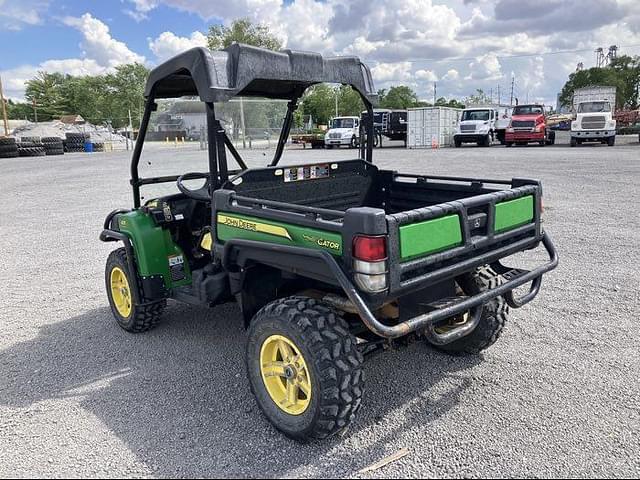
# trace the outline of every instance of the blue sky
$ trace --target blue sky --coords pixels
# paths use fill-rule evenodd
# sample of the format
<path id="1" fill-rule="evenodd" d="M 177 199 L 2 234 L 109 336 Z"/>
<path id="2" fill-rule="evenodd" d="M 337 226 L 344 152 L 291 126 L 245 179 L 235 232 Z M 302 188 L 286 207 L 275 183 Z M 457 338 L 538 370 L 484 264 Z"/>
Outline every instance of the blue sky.
<path id="1" fill-rule="evenodd" d="M 360 56 L 370 65 L 378 89 L 400 84 L 410 85 L 423 98 L 431 98 L 435 81 L 439 97 L 462 98 L 481 88 L 488 92 L 508 92 L 513 77 L 518 98 L 554 103 L 556 94 L 580 61 L 588 67 L 594 64 L 593 48 L 619 44 L 621 53 L 640 54 L 640 13 L 635 0 L 243 0 L 0 0 L 0 44 L 4 46 L 0 60 L 0 72 L 9 98 L 21 99 L 25 82 L 39 70 L 58 71 L 76 75 L 106 73 L 122 63 L 141 61 L 150 67 L 187 48 L 204 44 L 206 31 L 211 24 L 228 24 L 240 16 L 264 23 L 290 48 Z"/>

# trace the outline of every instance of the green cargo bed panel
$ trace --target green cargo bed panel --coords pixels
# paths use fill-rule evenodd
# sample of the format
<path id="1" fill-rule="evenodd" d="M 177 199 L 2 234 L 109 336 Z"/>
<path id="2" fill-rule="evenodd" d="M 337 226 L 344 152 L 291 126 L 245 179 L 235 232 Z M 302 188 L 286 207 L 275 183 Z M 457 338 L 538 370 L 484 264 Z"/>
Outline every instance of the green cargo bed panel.
<path id="1" fill-rule="evenodd" d="M 408 225 L 401 226 L 399 230 L 401 258 L 404 260 L 436 253 L 462 244 L 462 236 L 459 217 L 458 215 L 451 215 Z"/>
<path id="2" fill-rule="evenodd" d="M 514 228 L 532 222 L 534 218 L 534 197 L 531 195 L 513 200 L 503 202 L 496 204 L 495 211 L 494 231 L 498 232 Z"/>

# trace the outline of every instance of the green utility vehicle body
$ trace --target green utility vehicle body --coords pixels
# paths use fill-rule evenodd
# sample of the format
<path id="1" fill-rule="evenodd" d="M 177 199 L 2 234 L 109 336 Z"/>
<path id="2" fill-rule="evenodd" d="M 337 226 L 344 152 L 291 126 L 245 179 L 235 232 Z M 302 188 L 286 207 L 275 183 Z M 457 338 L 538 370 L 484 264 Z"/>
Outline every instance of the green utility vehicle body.
<path id="1" fill-rule="evenodd" d="M 116 210 L 107 215 L 100 239 L 109 242 L 121 242 L 123 246 L 109 257 L 105 279 L 112 310 L 121 327 L 136 333 L 153 327 L 168 299 L 208 307 L 236 300 L 248 331 L 247 366 L 252 388 L 263 411 L 277 427 L 295 438 L 323 437 L 344 429 L 357 410 L 361 393 L 360 366 L 362 356 L 393 342 L 424 338 L 431 344 L 450 351 L 479 351 L 497 340 L 509 307 L 518 308 L 534 299 L 540 290 L 543 275 L 558 266 L 558 255 L 548 234 L 542 227 L 542 187 L 539 181 L 520 178 L 502 180 L 399 173 L 373 165 L 373 107 L 377 97 L 369 69 L 355 57 L 324 58 L 316 53 L 287 51 L 278 52 L 237 44 L 216 53 L 199 47 L 188 51 L 155 68 L 150 74 L 145 91 L 146 105 L 131 164 L 133 208 Z M 298 161 L 291 165 L 280 164 L 299 100 L 309 87 L 323 82 L 350 85 L 360 96 L 368 113 L 360 124 L 358 158 L 340 161 Z M 199 97 L 206 107 L 208 144 L 207 171 L 141 179 L 138 171 L 144 140 L 156 98 Z M 227 101 L 238 95 L 288 100 L 288 108 L 272 162 L 264 168 L 248 168 L 216 117 L 214 103 Z M 530 271 L 503 265 L 508 256 L 543 246 L 550 259 Z M 149 185 L 175 182 L 179 192 L 141 203 L 141 189 Z M 320 378 L 324 352 L 332 351 L 338 374 L 335 379 Z M 344 405 L 331 404 L 332 391 L 343 391 Z M 205 183 L 200 189 L 188 189 L 186 182 L 199 179 Z M 526 294 L 516 296 L 513 289 L 530 283 Z M 233 157 L 239 168 L 230 171 L 226 157 Z M 312 388 L 329 388 L 312 396 Z"/>

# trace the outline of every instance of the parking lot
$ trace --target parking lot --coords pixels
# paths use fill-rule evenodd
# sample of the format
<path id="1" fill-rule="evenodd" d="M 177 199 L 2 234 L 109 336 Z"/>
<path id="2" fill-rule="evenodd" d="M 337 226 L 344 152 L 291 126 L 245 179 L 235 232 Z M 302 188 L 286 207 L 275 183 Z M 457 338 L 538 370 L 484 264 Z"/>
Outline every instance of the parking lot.
<path id="1" fill-rule="evenodd" d="M 231 303 L 209 310 L 171 303 L 160 326 L 147 334 L 131 335 L 118 328 L 108 307 L 104 285 L 104 262 L 113 245 L 97 240 L 105 215 L 112 209 L 131 206 L 128 152 L 7 159 L 0 161 L 0 261 L 3 281 L 0 308 L 0 476 L 105 477 L 157 476 L 164 477 L 309 477 L 390 476 L 523 477 L 638 477 L 640 473 L 640 331 L 638 327 L 640 244 L 640 147 L 637 137 L 619 138 L 615 147 L 596 145 L 570 148 L 560 134 L 557 146 L 504 147 L 425 150 L 379 149 L 373 154 L 377 165 L 406 172 L 491 178 L 541 178 L 544 188 L 544 221 L 560 252 L 560 267 L 546 277 L 538 299 L 512 314 L 502 338 L 480 357 L 449 357 L 421 344 L 373 357 L 365 364 L 366 390 L 361 411 L 350 431 L 342 438 L 302 445 L 282 437 L 261 414 L 248 387 L 244 363 L 244 335 L 238 306 Z M 193 145 L 174 147 L 149 144 L 143 156 L 146 172 L 160 174 L 206 170 L 206 154 Z M 291 150 L 285 154 L 284 164 L 353 157 L 354 150 Z M 405 447 L 410 454 L 378 470 L 361 475 L 357 471 Z M 247 151 L 250 165 L 266 165 L 270 151 Z"/>

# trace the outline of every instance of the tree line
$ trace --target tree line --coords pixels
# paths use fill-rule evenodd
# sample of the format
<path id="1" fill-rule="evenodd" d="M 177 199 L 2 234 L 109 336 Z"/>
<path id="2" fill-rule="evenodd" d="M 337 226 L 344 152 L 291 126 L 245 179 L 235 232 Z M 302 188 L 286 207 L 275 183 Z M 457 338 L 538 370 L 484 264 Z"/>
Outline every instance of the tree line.
<path id="1" fill-rule="evenodd" d="M 622 55 L 611 60 L 608 66 L 599 68 L 595 67 L 578 71 L 571 73 L 560 94 L 560 102 L 566 106 L 571 106 L 573 94 L 576 89 L 595 85 L 616 87 L 616 108 L 621 109 L 629 109 L 633 110 L 639 108 L 640 94 L 640 56 Z"/>
<path id="2" fill-rule="evenodd" d="M 129 111 L 135 125 L 142 114 L 144 87 L 149 71 L 143 64 L 135 63 L 116 67 L 114 72 L 102 75 L 75 76 L 59 73 L 39 72 L 33 79 L 26 81 L 25 102 L 8 102 L 8 116 L 12 119 L 26 119 L 32 121 L 45 121 L 57 119 L 64 115 L 76 114 L 81 116 L 86 120 L 96 124 L 110 123 L 115 129 L 129 124 Z"/>

